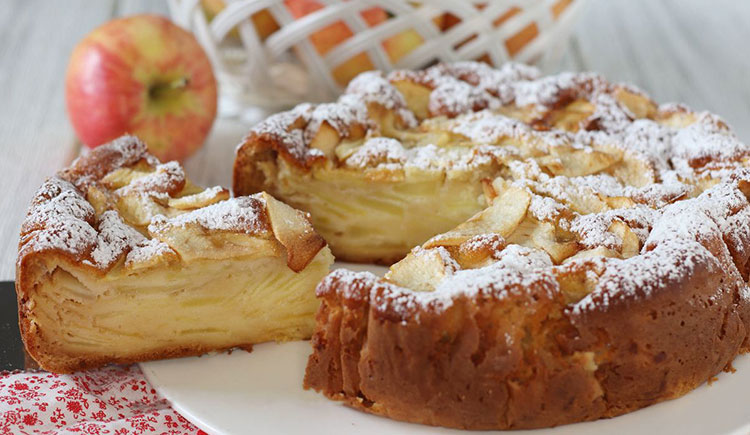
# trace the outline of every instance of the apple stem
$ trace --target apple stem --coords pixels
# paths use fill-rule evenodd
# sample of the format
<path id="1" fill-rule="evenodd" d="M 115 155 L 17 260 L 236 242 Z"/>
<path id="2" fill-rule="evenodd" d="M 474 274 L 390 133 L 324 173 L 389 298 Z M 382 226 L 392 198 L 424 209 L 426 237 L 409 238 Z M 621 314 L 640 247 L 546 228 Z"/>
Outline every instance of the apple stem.
<path id="1" fill-rule="evenodd" d="M 157 82 L 153 84 L 149 87 L 149 96 L 154 99 L 158 99 L 163 97 L 177 90 L 181 90 L 187 86 L 189 82 L 188 78 L 184 77 L 179 78 L 168 82 Z"/>

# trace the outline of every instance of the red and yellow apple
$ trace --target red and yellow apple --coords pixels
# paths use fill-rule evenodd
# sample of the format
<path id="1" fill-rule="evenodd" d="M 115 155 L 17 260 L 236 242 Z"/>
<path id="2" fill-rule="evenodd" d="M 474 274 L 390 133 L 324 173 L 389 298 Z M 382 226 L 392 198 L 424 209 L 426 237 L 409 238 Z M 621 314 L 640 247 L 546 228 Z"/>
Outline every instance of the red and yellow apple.
<path id="1" fill-rule="evenodd" d="M 154 15 L 138 15 L 111 21 L 96 29 L 78 43 L 71 56 L 65 80 L 67 110 L 74 129 L 83 143 L 93 148 L 126 133 L 134 134 L 146 142 L 151 152 L 162 160 L 183 160 L 203 144 L 215 118 L 217 105 L 217 86 L 209 59 L 192 34 L 175 25 L 166 18 Z"/>

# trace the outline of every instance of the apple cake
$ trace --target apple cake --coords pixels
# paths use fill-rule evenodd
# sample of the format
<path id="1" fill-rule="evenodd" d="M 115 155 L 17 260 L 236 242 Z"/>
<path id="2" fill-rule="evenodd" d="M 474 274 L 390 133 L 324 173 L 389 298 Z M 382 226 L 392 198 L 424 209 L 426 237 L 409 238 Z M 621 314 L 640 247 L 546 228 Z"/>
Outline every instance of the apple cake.
<path id="1" fill-rule="evenodd" d="M 196 354 L 235 347 L 248 347 L 257 342 L 304 339 L 310 337 L 319 303 L 314 294 L 315 285 L 327 274 L 333 258 L 325 242 L 312 228 L 308 216 L 274 199 L 266 193 L 230 198 L 226 188 L 203 189 L 188 181 L 181 166 L 175 162 L 162 164 L 146 151 L 144 143 L 127 135 L 78 159 L 72 166 L 49 178 L 37 192 L 21 230 L 16 280 L 21 334 L 30 355 L 45 369 L 56 372 L 70 372 L 110 363 L 123 363 Z"/>
<path id="2" fill-rule="evenodd" d="M 421 72 L 369 73 L 354 80 L 338 104 L 302 107 L 272 118 L 252 131 L 238 151 L 234 186 L 244 192 L 266 188 L 295 205 L 314 212 L 313 221 L 338 253 L 357 260 L 397 258 L 408 243 L 427 238 L 380 278 L 366 272 L 335 270 L 316 288 L 321 301 L 304 386 L 363 411 L 404 421 L 468 429 L 538 428 L 614 416 L 682 395 L 731 367 L 735 355 L 750 350 L 750 293 L 747 282 L 750 271 L 750 151 L 717 116 L 674 104 L 658 105 L 632 86 L 611 83 L 594 73 L 566 74 L 539 78 L 537 71 L 511 64 L 498 70 L 474 62 L 437 66 Z"/>

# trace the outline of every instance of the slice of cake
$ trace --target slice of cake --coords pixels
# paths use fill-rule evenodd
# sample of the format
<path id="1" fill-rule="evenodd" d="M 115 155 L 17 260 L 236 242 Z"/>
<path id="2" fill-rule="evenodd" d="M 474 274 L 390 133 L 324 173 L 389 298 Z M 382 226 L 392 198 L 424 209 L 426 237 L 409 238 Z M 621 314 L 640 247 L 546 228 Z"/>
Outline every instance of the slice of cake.
<path id="1" fill-rule="evenodd" d="M 309 338 L 314 325 L 314 314 L 319 305 L 313 290 L 334 260 L 325 242 L 313 229 L 307 215 L 284 204 L 265 193 L 233 198 L 222 188 L 203 189 L 192 184 L 176 162 L 162 164 L 147 152 L 145 145 L 133 137 L 124 137 L 98 148 L 46 181 L 36 195 L 21 230 L 16 282 L 21 332 L 28 352 L 45 369 L 57 372 L 70 372 L 110 363 L 125 363 L 202 353 L 274 340 L 279 341 Z"/>

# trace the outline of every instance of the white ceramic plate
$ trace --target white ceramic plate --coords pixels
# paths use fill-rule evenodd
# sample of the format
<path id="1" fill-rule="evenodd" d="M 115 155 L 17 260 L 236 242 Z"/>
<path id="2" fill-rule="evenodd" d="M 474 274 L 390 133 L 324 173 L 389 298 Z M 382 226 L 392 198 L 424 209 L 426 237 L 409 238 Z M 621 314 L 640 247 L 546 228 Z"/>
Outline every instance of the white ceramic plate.
<path id="1" fill-rule="evenodd" d="M 169 400 L 175 409 L 201 429 L 212 434 L 278 433 L 289 434 L 325 433 L 329 435 L 357 433 L 379 435 L 383 434 L 430 433 L 447 434 L 464 432 L 393 421 L 353 410 L 311 391 L 305 391 L 301 386 L 310 349 L 309 342 L 256 345 L 251 353 L 242 351 L 144 363 L 140 366 L 152 385 Z M 718 382 L 700 387 L 682 398 L 662 403 L 616 418 L 534 431 L 533 435 L 567 435 L 652 433 L 699 434 L 750 434 L 750 355 L 737 357 L 734 363 L 737 372 L 733 374 L 721 373 Z M 357 268 L 382 273 L 384 268 L 361 266 Z M 515 432 L 519 435 L 530 431 Z"/>

